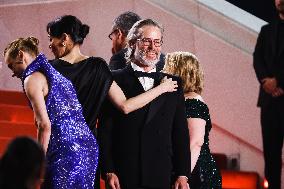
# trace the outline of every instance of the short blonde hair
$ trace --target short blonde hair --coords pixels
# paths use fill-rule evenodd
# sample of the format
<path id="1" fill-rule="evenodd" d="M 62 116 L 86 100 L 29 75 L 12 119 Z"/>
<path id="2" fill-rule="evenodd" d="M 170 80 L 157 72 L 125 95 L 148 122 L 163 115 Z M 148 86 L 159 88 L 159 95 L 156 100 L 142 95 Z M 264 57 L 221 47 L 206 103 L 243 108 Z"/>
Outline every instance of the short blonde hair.
<path id="1" fill-rule="evenodd" d="M 163 72 L 177 76 L 179 76 L 182 80 L 182 82 L 184 93 L 190 92 L 194 92 L 200 95 L 202 91 L 204 86 L 203 84 L 204 82 L 204 77 L 203 72 L 200 66 L 199 62 L 197 58 L 194 54 L 187 52 L 172 52 L 174 53 L 169 53 L 166 55 L 165 66 L 163 70 Z"/>

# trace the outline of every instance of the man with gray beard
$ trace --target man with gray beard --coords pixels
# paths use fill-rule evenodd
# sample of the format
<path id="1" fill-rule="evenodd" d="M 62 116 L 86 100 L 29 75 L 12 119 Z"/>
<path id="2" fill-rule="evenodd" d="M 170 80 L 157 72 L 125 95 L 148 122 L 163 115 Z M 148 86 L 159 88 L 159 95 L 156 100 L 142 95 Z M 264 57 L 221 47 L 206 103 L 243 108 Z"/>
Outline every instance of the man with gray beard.
<path id="1" fill-rule="evenodd" d="M 254 59 L 253 63 L 257 78 L 260 84 L 260 89 L 257 106 L 261 108 L 261 122 L 263 145 L 263 149 L 265 164 L 265 176 L 269 185 L 268 189 L 281 189 L 281 183 L 282 154 L 284 130 L 284 119 L 283 115 L 284 109 L 284 0 L 275 0 L 275 6 L 278 13 L 278 17 L 274 22 L 267 24 L 262 27 L 258 37 L 254 53 L 253 55 Z"/>
<path id="2" fill-rule="evenodd" d="M 126 61 L 125 55 L 127 51 L 127 35 L 132 26 L 138 21 L 142 19 L 141 18 L 140 16 L 133 12 L 128 11 L 121 14 L 117 17 L 114 19 L 111 31 L 108 37 L 112 42 L 112 49 L 113 56 L 110 58 L 109 67 L 111 70 L 115 70 L 124 68 L 127 64 L 127 59 Z M 164 65 L 165 55 L 161 53 L 159 62 L 156 65 L 156 67 L 157 71 L 161 71 L 163 69 Z"/>
<path id="3" fill-rule="evenodd" d="M 149 19 L 137 21 L 127 35 L 128 43 L 128 48 L 127 55 L 129 64 L 123 69 L 112 72 L 114 79 L 122 89 L 127 98 L 133 97 L 146 91 L 160 83 L 162 78 L 166 76 L 178 82 L 179 86 L 177 92 L 165 93 L 158 97 L 149 104 L 142 108 L 127 115 L 123 114 L 118 111 L 110 104 L 106 105 L 99 124 L 99 130 L 100 158 L 102 169 L 102 175 L 106 182 L 107 187 L 113 189 L 169 189 L 173 186 L 177 189 L 188 189 L 187 183 L 190 172 L 190 158 L 189 135 L 185 114 L 184 99 L 181 84 L 181 80 L 177 77 L 158 72 L 156 72 L 156 65 L 159 60 L 162 43 L 163 29 L 156 21 Z"/>

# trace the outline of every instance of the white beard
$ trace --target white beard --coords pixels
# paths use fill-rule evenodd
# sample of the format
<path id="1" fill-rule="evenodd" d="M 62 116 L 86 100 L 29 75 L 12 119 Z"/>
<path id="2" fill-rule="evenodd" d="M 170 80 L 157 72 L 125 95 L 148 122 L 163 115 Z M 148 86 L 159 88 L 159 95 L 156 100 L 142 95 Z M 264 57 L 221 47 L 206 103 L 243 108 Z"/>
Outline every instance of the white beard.
<path id="1" fill-rule="evenodd" d="M 138 50 L 137 52 L 136 50 L 134 54 L 135 60 L 139 61 L 142 65 L 148 66 L 151 67 L 157 66 L 156 65 L 159 61 L 160 54 L 159 52 L 157 56 L 158 58 L 154 60 L 149 60 L 144 57 L 144 55 L 146 52 L 142 50 Z"/>

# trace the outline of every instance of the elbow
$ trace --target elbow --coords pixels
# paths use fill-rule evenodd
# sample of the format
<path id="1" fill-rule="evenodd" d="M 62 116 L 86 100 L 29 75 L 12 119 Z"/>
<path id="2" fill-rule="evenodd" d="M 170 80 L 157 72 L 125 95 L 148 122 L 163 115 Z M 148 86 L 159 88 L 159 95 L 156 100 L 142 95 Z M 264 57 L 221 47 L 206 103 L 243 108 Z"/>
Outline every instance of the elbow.
<path id="1" fill-rule="evenodd" d="M 37 126 L 39 130 L 44 131 L 50 131 L 51 129 L 51 125 L 50 121 L 40 121 L 42 122 L 37 122 Z"/>
<path id="2" fill-rule="evenodd" d="M 190 148 L 191 150 L 196 149 L 197 149 L 201 148 L 204 142 L 204 139 L 200 139 L 198 140 L 190 141 Z"/>
<path id="3" fill-rule="evenodd" d="M 130 111 L 130 107 L 127 105 L 121 105 L 119 108 L 123 114 L 128 114 L 132 111 Z"/>

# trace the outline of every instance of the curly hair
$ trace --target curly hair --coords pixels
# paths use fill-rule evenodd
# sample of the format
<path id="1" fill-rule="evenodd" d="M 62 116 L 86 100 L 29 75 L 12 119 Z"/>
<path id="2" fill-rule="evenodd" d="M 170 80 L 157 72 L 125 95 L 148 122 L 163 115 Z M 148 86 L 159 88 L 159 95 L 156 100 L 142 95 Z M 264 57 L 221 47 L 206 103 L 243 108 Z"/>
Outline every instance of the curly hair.
<path id="1" fill-rule="evenodd" d="M 194 54 L 187 52 L 172 52 L 174 53 L 169 53 L 166 55 L 165 66 L 163 70 L 163 72 L 178 76 L 182 79 L 182 82 L 184 93 L 193 92 L 198 93 L 196 94 L 201 94 L 204 86 L 204 75 L 197 58 Z"/>

